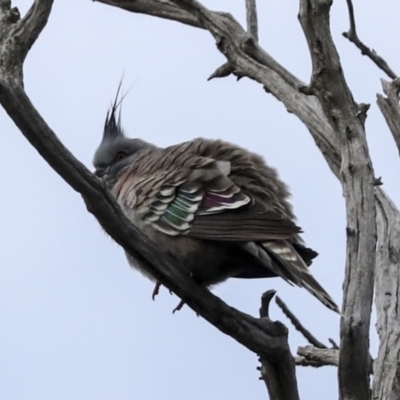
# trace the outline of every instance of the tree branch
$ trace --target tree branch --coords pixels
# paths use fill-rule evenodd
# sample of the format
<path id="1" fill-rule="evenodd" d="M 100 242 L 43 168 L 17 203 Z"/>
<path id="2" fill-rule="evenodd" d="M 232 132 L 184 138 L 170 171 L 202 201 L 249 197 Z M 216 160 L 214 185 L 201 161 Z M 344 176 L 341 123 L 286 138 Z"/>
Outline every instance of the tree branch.
<path id="1" fill-rule="evenodd" d="M 226 62 L 218 68 L 211 74 L 207 80 L 209 81 L 215 78 L 219 78 L 226 77 L 233 73 L 234 71 L 230 63 L 228 62 Z"/>
<path id="2" fill-rule="evenodd" d="M 399 312 L 400 286 L 399 268 L 400 264 L 400 216 L 395 204 L 386 196 L 377 196 L 377 225 L 378 235 L 376 272 L 375 277 L 375 301 L 377 309 L 377 329 L 380 341 L 378 355 L 374 363 L 374 383 L 371 397 L 375 399 L 397 400 L 400 392 L 400 367 L 397 356 L 400 352 L 400 316 Z M 388 82 L 382 79 L 383 90 L 387 97 L 377 94 L 377 103 L 388 125 L 400 154 L 400 114 L 399 97 L 400 81 L 397 77 L 394 81 Z"/>
<path id="3" fill-rule="evenodd" d="M 321 349 L 326 349 L 327 347 L 312 335 L 310 331 L 309 331 L 305 328 L 297 317 L 293 314 L 285 303 L 277 296 L 276 298 L 276 302 L 286 316 L 291 322 L 298 331 L 305 337 L 307 341 L 315 347 Z"/>
<path id="4" fill-rule="evenodd" d="M 308 360 L 304 357 L 300 356 L 296 356 L 295 358 L 295 362 L 296 366 L 309 367 L 310 367 L 318 368 L 323 367 L 327 365 L 323 363 L 318 361 L 312 361 Z"/>
<path id="5" fill-rule="evenodd" d="M 245 0 L 246 2 L 246 10 L 247 28 L 247 32 L 251 35 L 252 35 L 255 40 L 258 41 L 258 24 L 257 13 L 256 0 Z"/>
<path id="6" fill-rule="evenodd" d="M 0 103 L 27 139 L 55 171 L 73 188 L 82 195 L 88 209 L 96 218 L 107 233 L 129 253 L 135 258 L 145 262 L 147 271 L 186 302 L 191 308 L 220 330 L 236 340 L 268 362 L 280 387 L 286 385 L 274 400 L 298 400 L 294 364 L 287 341 L 287 329 L 280 322 L 273 322 L 267 318 L 256 319 L 229 306 L 207 290 L 195 284 L 180 266 L 179 260 L 172 255 L 166 255 L 161 259 L 153 257 L 157 252 L 156 245 L 139 231 L 125 216 L 118 205 L 98 179 L 65 148 L 34 107 L 24 91 L 21 71 L 23 58 L 17 56 L 27 51 L 45 25 L 44 13 L 31 12 L 28 19 L 29 25 L 22 24 L 18 26 L 8 19 L 12 9 L 3 2 L 0 8 L 0 24 L 3 34 L 0 38 Z M 41 0 L 34 4 L 50 13 L 51 1 Z M 26 36 L 27 40 L 18 43 L 14 38 L 17 33 Z M 13 60 L 18 66 L 9 70 L 3 66 L 10 65 Z M 29 31 L 33 36 L 29 37 Z"/>
<path id="7" fill-rule="evenodd" d="M 395 79 L 397 76 L 389 66 L 386 61 L 373 50 L 366 46 L 359 38 L 357 33 L 355 20 L 354 9 L 353 5 L 352 0 L 346 0 L 347 2 L 349 14 L 350 26 L 349 31 L 341 34 L 351 42 L 359 49 L 361 50 L 361 54 L 368 57 L 382 70 L 392 79 Z"/>
<path id="8" fill-rule="evenodd" d="M 386 81 L 382 79 L 381 81 L 384 93 L 388 97 L 384 97 L 382 94 L 377 94 L 377 103 L 381 111 L 392 134 L 396 144 L 398 150 L 400 155 L 400 106 L 399 101 L 400 81 L 400 77 L 390 82 Z"/>
<path id="9" fill-rule="evenodd" d="M 203 25 L 196 16 L 189 13 L 171 2 L 167 0 L 93 0 L 93 1 L 117 7 L 131 12 L 154 16 L 161 18 L 180 22 L 190 26 L 204 29 Z"/>
<path id="10" fill-rule="evenodd" d="M 397 208 L 388 197 L 377 197 L 377 204 L 378 217 L 377 222 L 378 233 L 377 256 L 377 269 L 375 279 L 376 284 L 375 299 L 377 310 L 377 329 L 380 341 L 378 355 L 374 363 L 374 381 L 372 399 L 398 400 L 400 391 L 400 367 L 398 355 L 400 354 L 400 278 L 399 270 L 400 262 L 400 217 Z"/>
<path id="11" fill-rule="evenodd" d="M 301 356 L 295 359 L 296 365 L 303 366 L 311 366 L 315 367 L 330 366 L 339 366 L 339 349 L 323 349 L 317 348 L 313 346 L 306 346 L 304 347 L 299 347 L 297 351 L 298 356 Z"/>
<path id="12" fill-rule="evenodd" d="M 277 373 L 280 369 L 287 370 L 295 370 L 295 364 L 291 353 L 287 353 L 286 358 L 281 360 L 281 364 L 279 366 L 275 365 L 267 358 L 260 356 L 261 367 L 259 369 L 261 373 L 261 378 L 265 383 L 267 387 L 270 399 L 273 400 L 299 399 L 295 374 L 286 373 L 285 375 Z M 270 303 L 276 292 L 275 290 L 269 290 L 262 295 L 261 303 L 261 307 L 259 311 L 260 318 L 265 319 L 269 319 L 269 309 Z M 282 379 L 283 377 L 288 378 L 294 378 L 294 380 L 288 381 Z"/>
<path id="13" fill-rule="evenodd" d="M 341 347 L 339 355 L 339 383 L 341 400 L 366 400 L 370 398 L 369 375 L 370 368 L 369 339 L 370 318 L 373 292 L 376 238 L 376 220 L 374 190 L 374 176 L 363 125 L 358 117 L 359 107 L 354 101 L 343 74 L 338 55 L 331 36 L 329 24 L 330 0 L 301 0 L 299 18 L 308 43 L 313 65 L 312 80 L 306 91 L 317 96 L 327 118 L 338 136 L 342 158 L 340 178 L 346 203 L 347 233 L 347 254 L 343 306 L 341 322 Z"/>
<path id="14" fill-rule="evenodd" d="M 22 65 L 29 50 L 34 42 L 37 38 L 47 22 L 48 17 L 51 11 L 53 0 L 36 0 L 24 18 L 20 20 L 20 15 L 17 8 L 11 8 L 11 2 L 8 0 L 0 0 L 0 14 L 1 12 L 0 36 L 5 47 L 2 50 L 3 53 L 12 52 L 14 57 L 5 57 L 0 60 L 0 71 L 4 74 L 8 73 L 14 75 L 18 80 L 22 80 Z M 16 51 L 11 47 L 16 46 L 13 39 L 19 40 L 18 47 L 19 51 Z"/>

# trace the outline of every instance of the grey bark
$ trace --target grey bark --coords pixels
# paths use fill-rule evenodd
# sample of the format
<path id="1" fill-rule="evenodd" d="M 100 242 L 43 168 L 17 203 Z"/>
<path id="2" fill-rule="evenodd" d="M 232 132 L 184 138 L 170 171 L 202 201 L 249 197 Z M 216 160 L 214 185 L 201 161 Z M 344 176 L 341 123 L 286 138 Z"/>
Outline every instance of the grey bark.
<path id="1" fill-rule="evenodd" d="M 326 116 L 338 136 L 341 153 L 341 163 L 340 178 L 346 203 L 347 235 L 347 251 L 341 324 L 340 328 L 341 346 L 339 356 L 339 388 L 340 398 L 344 400 L 368 400 L 370 395 L 369 372 L 370 368 L 369 341 L 370 318 L 373 295 L 376 239 L 376 225 L 374 187 L 375 180 L 363 125 L 358 116 L 359 108 L 355 102 L 345 80 L 340 63 L 339 57 L 330 34 L 329 21 L 329 13 L 331 2 L 327 0 L 301 0 L 299 18 L 307 39 L 313 65 L 313 72 L 310 85 L 302 90 L 318 98 Z"/>
<path id="2" fill-rule="evenodd" d="M 255 40 L 258 41 L 258 24 L 257 13 L 256 0 L 246 0 L 246 12 L 247 28 L 247 32 L 251 35 L 252 35 Z"/>
<path id="3" fill-rule="evenodd" d="M 298 357 L 295 358 L 296 365 L 309 366 L 317 367 L 328 366 L 339 366 L 339 349 L 325 349 L 317 348 L 313 346 L 306 346 L 304 347 L 299 347 L 297 351 Z"/>
<path id="4" fill-rule="evenodd" d="M 381 80 L 383 91 L 386 97 L 381 94 L 377 94 L 377 103 L 384 117 L 391 132 L 400 155 L 400 106 L 399 102 L 400 82 L 400 78 L 397 78 L 390 82 L 385 80 Z"/>
<path id="5" fill-rule="evenodd" d="M 293 378 L 295 381 L 286 381 L 281 379 L 284 377 L 283 373 L 277 373 L 279 370 L 269 358 L 261 356 L 259 359 L 261 363 L 260 371 L 261 373 L 261 379 L 265 382 L 269 395 L 270 399 L 274 400 L 277 399 L 281 400 L 288 399 L 299 399 L 299 394 L 298 394 L 296 378 L 295 374 L 292 375 L 287 373 L 285 375 Z M 269 306 L 272 299 L 276 295 L 276 290 L 269 290 L 262 295 L 261 303 L 261 307 L 259 311 L 260 318 L 265 319 L 269 319 Z M 282 363 L 279 368 L 294 370 L 295 366 L 295 360 L 291 357 Z"/>
<path id="6" fill-rule="evenodd" d="M 377 206 L 378 216 L 377 220 L 378 236 L 376 274 L 375 301 L 377 309 L 377 329 L 380 341 L 378 355 L 374 363 L 374 379 L 372 400 L 398 400 L 400 396 L 400 365 L 399 361 L 400 347 L 400 315 L 399 311 L 400 291 L 400 216 L 396 207 L 390 199 L 382 196 L 377 198 Z"/>
<path id="7" fill-rule="evenodd" d="M 134 12 L 171 20 L 179 21 L 183 23 L 194 27 L 203 28 L 202 24 L 195 15 L 192 15 L 176 6 L 173 2 L 166 0 L 125 0 L 109 0 L 105 1 L 101 0 L 92 0 L 99 2 L 124 9 L 124 10 Z"/>

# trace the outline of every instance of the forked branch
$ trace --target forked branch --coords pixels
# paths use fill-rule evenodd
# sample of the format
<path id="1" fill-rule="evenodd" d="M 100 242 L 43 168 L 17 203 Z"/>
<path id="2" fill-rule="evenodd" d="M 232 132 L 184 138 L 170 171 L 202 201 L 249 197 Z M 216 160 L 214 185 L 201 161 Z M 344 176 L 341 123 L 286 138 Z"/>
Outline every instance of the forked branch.
<path id="1" fill-rule="evenodd" d="M 370 395 L 369 373 L 370 369 L 369 340 L 370 318 L 373 297 L 376 241 L 376 221 L 374 187 L 375 180 L 364 129 L 364 122 L 358 116 L 360 108 L 355 102 L 343 74 L 338 54 L 331 35 L 329 23 L 331 0 L 301 0 L 299 18 L 309 46 L 313 67 L 312 79 L 307 91 L 317 97 L 338 138 L 341 152 L 341 169 L 340 178 L 346 203 L 347 237 L 347 253 L 341 326 L 341 343 L 339 357 L 339 383 L 341 400 L 368 400 Z"/>
<path id="2" fill-rule="evenodd" d="M 354 8 L 352 0 L 346 0 L 348 6 L 350 26 L 349 30 L 347 32 L 343 32 L 343 36 L 355 45 L 361 52 L 361 54 L 366 56 L 369 58 L 382 70 L 392 79 L 395 79 L 397 76 L 394 72 L 389 66 L 387 62 L 375 51 L 364 44 L 359 38 L 357 32 L 355 19 Z"/>

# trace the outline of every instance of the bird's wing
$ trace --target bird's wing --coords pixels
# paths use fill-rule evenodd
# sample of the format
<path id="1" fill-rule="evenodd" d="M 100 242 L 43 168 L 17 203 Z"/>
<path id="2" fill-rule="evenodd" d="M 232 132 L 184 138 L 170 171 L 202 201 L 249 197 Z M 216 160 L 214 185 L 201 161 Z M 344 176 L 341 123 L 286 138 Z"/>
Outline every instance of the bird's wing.
<path id="1" fill-rule="evenodd" d="M 277 239 L 291 239 L 296 234 L 300 232 L 300 228 L 291 221 L 284 218 L 276 212 L 272 211 L 256 212 L 257 203 L 255 204 L 233 210 L 224 210 L 218 214 L 212 215 L 199 215 L 193 220 L 191 228 L 188 235 L 192 237 L 204 239 L 230 241 L 259 241 Z"/>
<path id="2" fill-rule="evenodd" d="M 150 224 L 156 229 L 168 235 L 174 236 L 182 234 L 201 239 L 242 241 L 280 239 L 290 239 L 301 230 L 294 223 L 277 212 L 258 203 L 230 179 L 230 163 L 199 156 L 187 151 L 188 143 L 169 148 L 154 150 L 136 158 L 132 164 L 119 178 L 112 191 L 119 202 L 126 207 L 131 207 L 142 219 Z"/>

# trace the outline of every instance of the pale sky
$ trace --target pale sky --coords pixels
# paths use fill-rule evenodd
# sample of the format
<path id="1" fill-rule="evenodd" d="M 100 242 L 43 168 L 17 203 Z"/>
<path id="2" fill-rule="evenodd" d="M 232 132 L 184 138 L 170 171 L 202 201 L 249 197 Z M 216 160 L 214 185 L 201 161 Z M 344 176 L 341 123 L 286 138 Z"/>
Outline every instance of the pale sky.
<path id="1" fill-rule="evenodd" d="M 95 219 L 86 210 L 82 200 L 41 158 L 19 132 L 4 111 L 0 109 L 0 175 L 3 186 L 0 219 L 0 398 L 6 400 L 160 400 L 238 400 L 267 398 L 265 386 L 258 378 L 256 356 L 200 318 L 187 307 L 173 315 L 172 310 L 180 300 L 163 288 L 154 303 L 151 298 L 153 284 L 128 266 L 121 248 L 105 235 Z M 270 165 L 276 167 L 291 189 L 295 210 L 307 244 L 321 254 L 312 265 L 312 273 L 340 305 L 345 255 L 345 215 L 341 186 L 332 174 L 304 126 L 259 85 L 247 79 L 236 82 L 234 77 L 206 82 L 207 77 L 225 61 L 208 32 L 172 22 L 130 13 L 87 0 L 57 0 L 48 24 L 31 51 L 25 65 L 25 87 L 32 101 L 66 146 L 90 168 L 93 154 L 100 141 L 105 115 L 124 71 L 126 88 L 136 82 L 123 104 L 123 125 L 127 134 L 163 146 L 177 143 L 201 136 L 230 141 L 262 154 Z M 345 2 L 336 0 L 332 12 L 332 27 L 347 79 L 358 102 L 372 103 L 366 128 L 377 176 L 382 176 L 385 190 L 400 204 L 398 152 L 375 102 L 383 74 L 340 34 L 349 28 Z M 339 317 L 324 307 L 305 290 L 291 287 L 279 279 L 232 280 L 215 287 L 214 292 L 229 304 L 257 317 L 262 293 L 272 287 L 314 334 L 325 344 L 330 336 L 338 341 Z M 297 20 L 298 1 L 258 1 L 261 45 L 295 75 L 308 82 L 311 71 L 305 40 Z M 394 38 L 400 37 L 400 3 L 395 0 L 359 0 L 354 2 L 360 37 L 370 46 L 383 55 L 395 71 L 400 72 L 400 58 Z M 297 376 L 302 400 L 337 399 L 336 368 L 315 369 L 298 367 Z M 240 22 L 244 21 L 244 1 L 208 0 L 207 4 L 215 9 L 232 12 Z M 306 344 L 274 303 L 270 314 L 289 326 L 291 350 Z M 24 14 L 31 2 L 20 0 L 13 3 Z M 373 325 L 372 352 L 376 355 L 377 339 Z"/>

